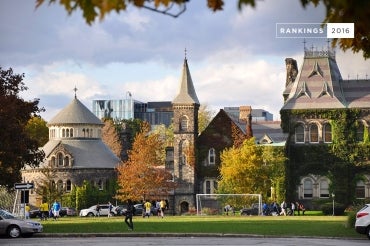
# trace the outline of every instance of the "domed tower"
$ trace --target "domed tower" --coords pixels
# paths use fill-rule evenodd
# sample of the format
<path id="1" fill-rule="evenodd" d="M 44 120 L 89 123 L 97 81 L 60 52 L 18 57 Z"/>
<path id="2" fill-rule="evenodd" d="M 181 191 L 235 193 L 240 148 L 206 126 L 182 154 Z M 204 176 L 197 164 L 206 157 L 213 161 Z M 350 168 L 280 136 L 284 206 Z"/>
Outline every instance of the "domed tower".
<path id="1" fill-rule="evenodd" d="M 22 178 L 27 182 L 34 182 L 35 188 L 42 183 L 41 180 L 45 180 L 45 175 L 41 171 L 48 168 L 53 171 L 53 175 L 47 178 L 56 186 L 58 190 L 66 193 L 71 192 L 73 185 L 81 186 L 85 180 L 95 186 L 100 190 L 105 190 L 111 181 L 112 183 L 116 175 L 115 168 L 120 160 L 103 142 L 101 138 L 101 132 L 104 124 L 86 107 L 75 96 L 73 100 L 46 124 L 49 128 L 49 140 L 42 149 L 45 154 L 45 158 L 44 162 L 40 164 L 39 168 L 27 168 L 22 171 Z M 30 198 L 30 203 L 37 206 L 41 203 L 41 198 L 31 193 Z"/>
<path id="2" fill-rule="evenodd" d="M 173 175 L 177 186 L 174 192 L 174 197 L 175 213 L 180 214 L 188 211 L 190 207 L 195 207 L 195 186 L 196 182 L 195 177 L 195 141 L 198 135 L 198 113 L 200 105 L 194 87 L 191 77 L 186 57 L 185 56 L 183 67 L 179 93 L 172 102 L 174 115 L 173 119 L 174 131 L 174 170 Z"/>

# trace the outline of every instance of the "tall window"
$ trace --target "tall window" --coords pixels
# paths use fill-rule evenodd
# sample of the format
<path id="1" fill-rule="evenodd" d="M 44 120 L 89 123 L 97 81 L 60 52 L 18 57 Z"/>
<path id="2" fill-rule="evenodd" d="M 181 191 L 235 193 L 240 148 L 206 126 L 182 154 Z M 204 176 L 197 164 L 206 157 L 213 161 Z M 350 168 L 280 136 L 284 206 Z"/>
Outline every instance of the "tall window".
<path id="1" fill-rule="evenodd" d="M 64 127 L 62 130 L 62 136 L 63 138 L 66 137 L 66 133 Z"/>
<path id="2" fill-rule="evenodd" d="M 64 166 L 70 166 L 70 160 L 68 156 L 66 156 L 64 160 Z"/>
<path id="3" fill-rule="evenodd" d="M 318 126 L 315 124 L 311 124 L 309 129 L 310 137 L 310 142 L 313 143 L 317 143 L 318 141 Z"/>
<path id="4" fill-rule="evenodd" d="M 57 184 L 57 188 L 58 192 L 64 191 L 63 190 L 63 181 L 62 180 L 58 180 Z"/>
<path id="5" fill-rule="evenodd" d="M 304 192 L 303 197 L 306 198 L 312 198 L 313 194 L 313 184 L 311 179 L 305 179 L 303 185 L 303 194 Z"/>
<path id="6" fill-rule="evenodd" d="M 216 149 L 212 148 L 210 150 L 209 148 L 208 161 L 209 165 L 215 165 L 215 150 Z"/>
<path id="7" fill-rule="evenodd" d="M 187 131 L 188 129 L 188 120 L 186 116 L 182 116 L 180 120 L 180 131 Z"/>
<path id="8" fill-rule="evenodd" d="M 103 190 L 103 181 L 101 180 L 99 180 L 97 186 L 98 184 L 98 189 L 101 190 Z"/>
<path id="9" fill-rule="evenodd" d="M 304 126 L 301 124 L 300 124 L 296 126 L 295 131 L 295 142 L 298 143 L 304 143 Z"/>
<path id="10" fill-rule="evenodd" d="M 56 158 L 53 156 L 51 159 L 50 166 L 52 167 L 56 167 Z"/>
<path id="11" fill-rule="evenodd" d="M 58 161 L 58 166 L 63 166 L 63 154 L 62 153 L 58 153 L 57 157 Z"/>
<path id="12" fill-rule="evenodd" d="M 332 129 L 330 124 L 329 123 L 325 123 L 327 124 L 324 124 L 324 135 L 323 133 L 324 137 L 324 142 L 327 143 L 331 143 L 332 141 Z"/>
<path id="13" fill-rule="evenodd" d="M 357 182 L 355 192 L 356 198 L 365 198 L 365 185 L 363 181 L 361 180 Z"/>
<path id="14" fill-rule="evenodd" d="M 206 194 L 210 194 L 211 192 L 211 183 L 208 179 L 206 182 L 206 187 L 205 192 Z"/>
<path id="15" fill-rule="evenodd" d="M 66 182 L 66 191 L 69 192 L 70 192 L 72 188 L 71 182 L 72 181 L 68 180 Z"/>
<path id="16" fill-rule="evenodd" d="M 364 126 L 362 122 L 358 122 L 357 135 L 357 141 L 359 142 L 363 142 L 364 138 Z"/>
<path id="17" fill-rule="evenodd" d="M 327 180 L 321 180 L 320 183 L 320 197 L 327 198 L 329 197 L 329 184 Z"/>

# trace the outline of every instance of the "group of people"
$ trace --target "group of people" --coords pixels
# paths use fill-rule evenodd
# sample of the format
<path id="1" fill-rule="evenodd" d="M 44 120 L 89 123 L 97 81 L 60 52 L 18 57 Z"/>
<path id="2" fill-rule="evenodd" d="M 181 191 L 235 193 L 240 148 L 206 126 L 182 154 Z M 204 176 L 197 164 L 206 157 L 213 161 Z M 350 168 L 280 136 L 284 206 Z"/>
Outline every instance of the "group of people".
<path id="1" fill-rule="evenodd" d="M 159 200 L 151 202 L 148 200 L 143 203 L 143 213 L 142 215 L 144 219 L 146 217 L 149 218 L 152 212 L 152 208 L 154 207 L 157 211 L 158 217 L 164 218 L 164 213 L 168 208 L 168 202 L 169 201 L 161 199 L 163 200 Z M 129 230 L 133 230 L 134 228 L 133 222 L 132 220 L 133 216 L 135 213 L 135 208 L 133 203 L 131 199 L 127 199 L 127 209 L 125 215 L 125 222 L 127 225 Z"/>
<path id="2" fill-rule="evenodd" d="M 55 220 L 57 220 L 59 218 L 60 214 L 59 214 L 61 207 L 60 203 L 55 200 L 53 204 L 50 206 L 50 210 L 49 208 L 49 204 L 46 202 L 42 203 L 39 208 L 40 213 L 39 214 L 40 219 L 43 220 L 47 220 L 48 218 L 52 218 Z"/>
<path id="3" fill-rule="evenodd" d="M 288 203 L 284 201 L 279 205 L 278 203 L 274 202 L 273 202 L 270 206 L 265 203 L 263 204 L 262 209 L 263 215 L 275 215 L 290 216 L 294 216 L 297 211 L 297 215 L 304 215 L 305 211 L 305 207 L 302 203 L 298 202 L 294 202 Z"/>

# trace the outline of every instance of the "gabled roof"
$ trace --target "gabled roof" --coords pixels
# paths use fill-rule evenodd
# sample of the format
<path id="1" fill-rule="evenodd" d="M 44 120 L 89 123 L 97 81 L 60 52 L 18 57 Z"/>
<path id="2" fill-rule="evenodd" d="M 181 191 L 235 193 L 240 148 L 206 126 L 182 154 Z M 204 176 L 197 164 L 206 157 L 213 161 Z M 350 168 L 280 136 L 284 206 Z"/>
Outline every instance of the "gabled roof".
<path id="1" fill-rule="evenodd" d="M 341 108 L 345 107 L 345 98 L 342 92 L 341 85 L 342 78 L 339 69 L 335 60 L 334 53 L 330 51 L 325 52 L 307 51 L 306 49 L 303 63 L 296 79 L 290 88 L 289 95 L 282 109 L 294 109 L 327 108 Z M 286 94 L 288 89 L 287 87 L 284 92 Z"/>
<path id="2" fill-rule="evenodd" d="M 173 101 L 173 104 L 199 104 L 199 101 L 196 94 L 187 62 L 187 60 L 185 57 L 184 61 L 181 80 L 180 85 L 180 89 L 178 94 Z"/>
<path id="3" fill-rule="evenodd" d="M 69 105 L 68 105 L 63 109 L 55 116 L 48 122 L 48 126 L 54 125 L 73 124 L 84 124 L 103 125 L 102 121 L 99 119 L 84 105 L 75 97 Z"/>

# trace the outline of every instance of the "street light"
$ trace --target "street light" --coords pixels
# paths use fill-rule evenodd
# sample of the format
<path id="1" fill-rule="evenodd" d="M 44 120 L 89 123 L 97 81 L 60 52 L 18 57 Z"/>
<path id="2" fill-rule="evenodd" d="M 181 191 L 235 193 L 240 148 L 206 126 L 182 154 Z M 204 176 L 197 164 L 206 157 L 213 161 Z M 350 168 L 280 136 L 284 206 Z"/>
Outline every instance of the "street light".
<path id="1" fill-rule="evenodd" d="M 332 216 L 336 215 L 335 214 L 335 195 L 336 194 L 332 193 L 333 205 L 332 212 Z"/>

